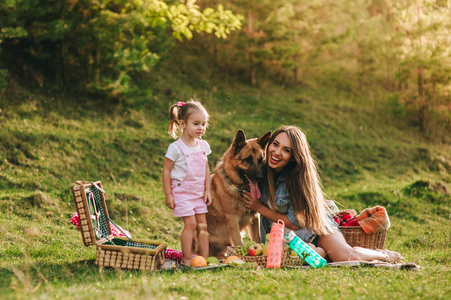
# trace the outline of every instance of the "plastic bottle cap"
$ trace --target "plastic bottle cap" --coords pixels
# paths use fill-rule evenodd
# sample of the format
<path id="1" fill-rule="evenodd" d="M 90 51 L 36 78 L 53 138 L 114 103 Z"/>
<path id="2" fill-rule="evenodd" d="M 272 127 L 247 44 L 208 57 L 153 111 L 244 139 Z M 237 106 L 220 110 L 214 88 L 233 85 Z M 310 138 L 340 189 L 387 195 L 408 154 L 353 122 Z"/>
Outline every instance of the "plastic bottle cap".
<path id="1" fill-rule="evenodd" d="M 288 243 L 292 241 L 295 237 L 296 236 L 294 232 L 290 230 L 285 236 L 284 239 L 286 243 Z"/>

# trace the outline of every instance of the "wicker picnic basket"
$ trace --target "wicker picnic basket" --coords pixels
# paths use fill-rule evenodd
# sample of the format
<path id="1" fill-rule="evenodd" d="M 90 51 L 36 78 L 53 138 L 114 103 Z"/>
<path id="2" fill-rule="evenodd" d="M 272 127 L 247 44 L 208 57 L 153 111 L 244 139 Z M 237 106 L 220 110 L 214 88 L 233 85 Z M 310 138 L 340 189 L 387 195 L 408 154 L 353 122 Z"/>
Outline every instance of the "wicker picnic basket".
<path id="1" fill-rule="evenodd" d="M 227 248 L 227 256 L 232 256 L 232 255 L 240 257 L 243 261 L 248 262 L 256 262 L 259 266 L 266 267 L 267 261 L 267 255 L 247 256 L 245 256 L 238 254 L 237 249 L 239 247 L 234 247 L 230 246 L 228 247 Z M 300 266 L 304 264 L 304 260 L 301 257 L 297 256 L 292 256 L 290 255 L 290 251 L 286 251 L 284 248 L 283 253 L 283 259 L 281 265 L 282 267 L 293 266 Z"/>
<path id="2" fill-rule="evenodd" d="M 290 254 L 292 252 L 290 251 L 285 251 L 284 260 L 283 258 L 282 266 L 286 267 L 295 266 L 301 266 L 305 264 L 306 264 L 305 260 L 301 257 L 297 255 L 294 256 Z"/>
<path id="3" fill-rule="evenodd" d="M 237 249 L 238 247 L 227 246 L 227 256 L 236 256 L 240 257 L 243 261 L 248 262 L 255 262 L 260 266 L 266 267 L 267 257 L 266 255 L 250 256 L 245 256 L 238 254 Z"/>
<path id="4" fill-rule="evenodd" d="M 374 249 L 383 249 L 384 244 L 387 230 L 381 230 L 375 233 L 371 234 L 366 234 L 360 226 L 339 226 L 339 230 L 340 229 L 347 243 L 352 247 L 357 246 L 365 248 Z"/>
<path id="5" fill-rule="evenodd" d="M 96 245 L 96 256 L 95 265 L 101 268 L 105 267 L 118 268 L 130 270 L 157 270 L 164 262 L 164 255 L 167 245 L 161 242 L 137 239 L 132 239 L 128 237 L 113 237 L 110 222 L 115 225 L 113 221 L 109 218 L 101 182 L 89 182 L 77 181 L 72 189 L 73 194 L 79 218 L 81 234 L 85 246 Z M 120 230 L 119 226 L 115 226 Z"/>

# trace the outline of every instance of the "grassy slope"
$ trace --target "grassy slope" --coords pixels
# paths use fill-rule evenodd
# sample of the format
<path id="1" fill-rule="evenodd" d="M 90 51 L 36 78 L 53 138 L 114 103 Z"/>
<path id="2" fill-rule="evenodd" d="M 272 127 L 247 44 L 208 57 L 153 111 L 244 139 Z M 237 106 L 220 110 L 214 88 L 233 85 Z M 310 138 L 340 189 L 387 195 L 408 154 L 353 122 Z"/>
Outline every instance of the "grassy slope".
<path id="1" fill-rule="evenodd" d="M 120 298 L 124 296 L 187 297 L 198 296 L 208 298 L 218 294 L 232 297 L 256 295 L 272 297 L 277 288 L 280 298 L 319 295 L 336 298 L 351 296 L 378 298 L 418 296 L 428 293 L 433 297 L 450 296 L 451 289 L 449 285 L 451 226 L 451 196 L 440 191 L 440 182 L 450 190 L 451 150 L 449 143 L 438 143 L 420 134 L 402 120 L 397 120 L 384 103 L 373 101 L 355 94 L 336 91 L 330 88 L 304 86 L 294 89 L 284 89 L 270 85 L 264 89 L 239 86 L 208 89 L 177 84 L 172 85 L 173 97 L 143 92 L 135 96 L 135 104 L 109 103 L 91 99 L 51 96 L 29 93 L 19 89 L 2 95 L 0 109 L 0 291 L 10 297 L 25 297 L 37 287 L 36 295 L 65 298 L 78 295 Z M 228 270 L 215 272 L 154 274 L 108 270 L 101 274 L 93 267 L 94 249 L 84 247 L 79 232 L 67 221 L 75 210 L 70 190 L 71 183 L 77 180 L 101 180 L 107 192 L 107 204 L 113 220 L 131 231 L 134 237 L 167 241 L 170 248 L 180 249 L 178 237 L 181 229 L 181 222 L 173 218 L 164 205 L 160 176 L 165 150 L 171 140 L 166 133 L 168 101 L 192 97 L 201 98 L 212 116 L 207 138 L 214 150 L 209 162 L 213 168 L 232 140 L 237 128 L 243 128 L 249 137 L 260 135 L 283 124 L 297 124 L 305 130 L 322 172 L 327 193 L 347 208 L 363 209 L 377 204 L 387 207 L 392 223 L 385 246 L 401 252 L 408 261 L 414 261 L 425 267 L 425 271 L 413 273 L 370 269 L 302 271 L 291 270 L 269 271 Z M 380 285 L 387 286 L 387 290 L 373 293 Z M 277 286 L 280 279 L 285 283 L 282 290 Z"/>

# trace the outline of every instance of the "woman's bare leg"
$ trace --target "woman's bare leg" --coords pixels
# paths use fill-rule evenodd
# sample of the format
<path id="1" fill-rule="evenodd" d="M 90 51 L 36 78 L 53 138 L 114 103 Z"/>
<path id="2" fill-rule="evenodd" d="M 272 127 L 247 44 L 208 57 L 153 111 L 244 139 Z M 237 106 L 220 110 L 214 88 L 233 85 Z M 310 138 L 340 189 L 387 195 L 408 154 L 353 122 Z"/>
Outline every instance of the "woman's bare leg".
<path id="1" fill-rule="evenodd" d="M 335 230 L 331 235 L 327 236 L 323 236 L 319 238 L 318 246 L 324 249 L 332 262 L 349 261 L 357 261 L 355 260 L 368 261 L 377 260 L 391 262 L 396 262 L 401 260 L 402 256 L 398 253 L 393 251 L 385 250 L 374 250 L 365 248 L 357 247 L 352 247 L 348 245 L 341 232 Z"/>
<path id="2" fill-rule="evenodd" d="M 326 258 L 326 252 L 323 248 L 315 246 L 314 244 L 308 243 L 306 244 L 311 247 L 314 251 L 318 253 L 321 257 Z"/>

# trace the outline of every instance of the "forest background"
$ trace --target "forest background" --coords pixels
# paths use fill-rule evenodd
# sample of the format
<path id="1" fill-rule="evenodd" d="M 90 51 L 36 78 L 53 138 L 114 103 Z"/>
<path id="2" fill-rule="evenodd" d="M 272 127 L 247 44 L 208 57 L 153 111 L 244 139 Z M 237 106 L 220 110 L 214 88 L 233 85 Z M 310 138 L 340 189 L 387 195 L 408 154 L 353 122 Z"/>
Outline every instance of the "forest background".
<path id="1" fill-rule="evenodd" d="M 378 294 L 379 298 L 420 296 L 426 293 L 436 298 L 449 296 L 450 246 L 451 94 L 451 21 L 449 0 L 392 1 L 388 0 L 230 1 L 84 0 L 5 0 L 0 3 L 0 235 L 0 290 L 10 296 L 71 297 L 78 293 L 95 297 L 101 295 L 117 298 L 127 295 L 142 297 L 211 297 L 217 293 L 234 297 L 273 296 L 276 288 L 281 298 L 319 295 L 340 298 L 345 290 L 352 295 L 373 297 L 369 292 L 381 284 L 392 283 L 392 287 Z M 68 221 L 74 209 L 70 186 L 76 180 L 101 180 L 107 190 L 107 203 L 113 219 L 139 237 L 166 241 L 171 248 L 179 248 L 180 223 L 164 208 L 161 184 L 161 168 L 166 147 L 172 141 L 166 132 L 169 104 L 191 98 L 202 100 L 212 117 L 207 137 L 214 151 L 209 160 L 212 169 L 232 140 L 237 128 L 244 129 L 248 137 L 254 137 L 285 124 L 297 124 L 305 130 L 318 163 L 327 193 L 345 207 L 360 210 L 377 204 L 387 207 L 392 223 L 386 245 L 426 268 L 422 273 L 396 273 L 377 270 L 328 270 L 319 272 L 226 270 L 221 272 L 160 274 L 108 270 L 100 274 L 93 265 L 94 250 L 83 247 L 79 233 Z M 286 279 L 285 289 L 280 290 L 276 278 Z M 328 288 L 321 284 L 325 279 L 335 284 Z"/>

